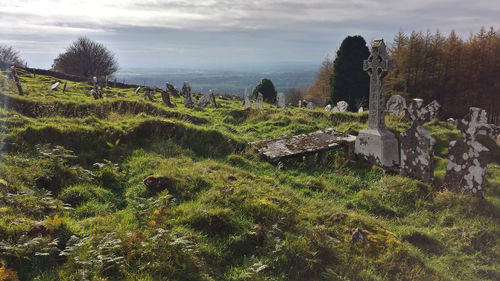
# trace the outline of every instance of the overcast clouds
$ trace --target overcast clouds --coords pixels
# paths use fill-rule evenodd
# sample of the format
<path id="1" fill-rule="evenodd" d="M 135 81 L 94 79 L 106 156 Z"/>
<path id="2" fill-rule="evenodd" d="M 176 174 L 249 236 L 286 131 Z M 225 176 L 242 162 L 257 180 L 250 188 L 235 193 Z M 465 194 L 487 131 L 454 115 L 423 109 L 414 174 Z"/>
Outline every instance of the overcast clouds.
<path id="1" fill-rule="evenodd" d="M 239 0 L 173 1 L 129 0 L 107 1 L 46 0 L 24 1 L 0 0 L 0 44 L 8 44 L 19 50 L 31 66 L 50 68 L 53 58 L 65 49 L 70 42 L 80 36 L 87 36 L 105 44 L 116 54 L 121 66 L 158 67 L 171 67 L 207 65 L 224 65 L 246 63 L 267 63 L 291 61 L 320 62 L 325 55 L 333 53 L 345 36 L 359 34 L 364 36 L 367 41 L 382 37 L 390 42 L 398 31 L 424 30 L 429 29 L 434 32 L 438 28 L 446 35 L 452 28 L 465 37 L 471 32 L 477 32 L 481 26 L 500 28 L 500 6 L 498 0 L 458 0 L 434 1 L 426 0 L 412 1 L 322 0 L 296 1 Z"/>

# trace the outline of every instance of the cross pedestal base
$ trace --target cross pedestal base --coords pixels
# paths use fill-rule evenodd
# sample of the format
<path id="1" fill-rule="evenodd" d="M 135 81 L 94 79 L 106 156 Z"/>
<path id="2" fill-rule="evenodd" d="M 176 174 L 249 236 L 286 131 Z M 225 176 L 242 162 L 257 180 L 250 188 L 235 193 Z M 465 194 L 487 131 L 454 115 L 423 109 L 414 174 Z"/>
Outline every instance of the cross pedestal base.
<path id="1" fill-rule="evenodd" d="M 355 154 L 361 158 L 369 161 L 373 164 L 389 168 L 394 167 L 399 165 L 399 154 L 398 141 L 392 132 L 391 132 L 385 128 L 375 129 L 366 128 L 360 132 L 356 139 L 355 146 Z"/>

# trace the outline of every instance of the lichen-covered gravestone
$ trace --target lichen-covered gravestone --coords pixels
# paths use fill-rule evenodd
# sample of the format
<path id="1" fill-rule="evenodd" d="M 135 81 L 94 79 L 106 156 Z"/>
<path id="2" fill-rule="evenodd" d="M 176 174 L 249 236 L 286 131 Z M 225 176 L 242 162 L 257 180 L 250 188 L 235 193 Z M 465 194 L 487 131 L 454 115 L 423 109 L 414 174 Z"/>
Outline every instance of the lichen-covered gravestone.
<path id="1" fill-rule="evenodd" d="M 276 98 L 277 107 L 279 108 L 283 108 L 281 109 L 285 108 L 285 97 L 284 93 L 281 92 L 277 94 L 277 100 Z"/>
<path id="2" fill-rule="evenodd" d="M 51 85 L 50 90 L 51 91 L 57 90 L 58 86 L 59 88 L 60 82 L 58 81 L 56 82 L 55 83 Z"/>
<path id="3" fill-rule="evenodd" d="M 325 106 L 324 110 L 327 111 L 331 111 L 332 107 L 329 103 L 327 106 Z"/>
<path id="4" fill-rule="evenodd" d="M 140 86 L 138 87 L 137 87 L 134 93 L 135 95 L 139 95 L 138 94 L 141 88 Z"/>
<path id="5" fill-rule="evenodd" d="M 344 101 L 340 101 L 336 104 L 336 108 L 337 107 L 339 112 L 347 112 L 349 106 L 347 102 Z"/>
<path id="6" fill-rule="evenodd" d="M 457 127 L 462 133 L 462 139 L 450 142 L 448 153 L 448 159 L 446 175 L 444 180 L 445 186 L 449 189 L 462 191 L 471 193 L 477 196 L 484 197 L 484 191 L 483 186 L 485 179 L 485 174 L 489 150 L 476 140 L 477 135 L 479 131 L 485 129 L 487 122 L 487 116 L 486 111 L 479 108 L 471 107 L 468 114 L 461 120 L 458 121 Z"/>
<path id="7" fill-rule="evenodd" d="M 186 108 L 192 108 L 194 107 L 194 103 L 190 85 L 189 86 L 188 82 L 184 82 L 181 93 L 184 99 L 184 104 Z"/>
<path id="8" fill-rule="evenodd" d="M 361 131 L 357 137 L 355 145 L 355 154 L 361 158 L 369 161 L 374 164 L 390 168 L 399 165 L 399 159 L 398 142 L 393 133 L 385 128 L 384 80 L 386 75 L 392 68 L 392 62 L 389 58 L 383 40 L 375 40 L 372 45 L 370 57 L 363 62 L 363 69 L 368 72 L 370 79 L 369 114 L 368 128 Z"/>
<path id="9" fill-rule="evenodd" d="M 434 176 L 434 155 L 435 141 L 422 126 L 425 122 L 432 120 L 433 112 L 432 103 L 424 108 L 422 99 L 413 99 L 405 111 L 406 117 L 411 120 L 412 123 L 410 128 L 401 134 L 401 175 L 419 179 L 428 183 L 432 183 Z"/>
<path id="10" fill-rule="evenodd" d="M 402 96 L 398 95 L 392 95 L 387 102 L 386 107 L 387 108 L 387 112 L 391 115 L 400 115 L 404 113 L 407 106 L 406 105 L 406 101 Z"/>
<path id="11" fill-rule="evenodd" d="M 256 101 L 256 109 L 263 109 L 263 97 L 262 93 L 258 92 L 257 98 Z"/>

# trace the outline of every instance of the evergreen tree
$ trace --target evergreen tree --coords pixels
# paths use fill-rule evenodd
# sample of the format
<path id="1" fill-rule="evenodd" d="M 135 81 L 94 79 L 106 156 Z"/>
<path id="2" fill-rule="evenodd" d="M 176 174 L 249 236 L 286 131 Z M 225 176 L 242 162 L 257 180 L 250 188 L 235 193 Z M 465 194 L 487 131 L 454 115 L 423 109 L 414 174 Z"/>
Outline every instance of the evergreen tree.
<path id="1" fill-rule="evenodd" d="M 254 89 L 252 93 L 253 97 L 257 97 L 258 93 L 258 92 L 262 93 L 264 101 L 270 103 L 275 103 L 277 94 L 274 85 L 270 79 L 263 78 L 261 81 Z"/>
<path id="2" fill-rule="evenodd" d="M 366 44 L 366 42 L 362 36 L 348 36 L 343 41 L 337 53 L 333 68 L 333 73 L 330 79 L 331 98 L 334 103 L 344 100 L 349 104 L 349 111 L 356 111 L 358 105 L 362 105 L 367 104 L 369 93 L 369 76 L 363 69 L 363 60 L 367 59 L 370 54 Z"/>

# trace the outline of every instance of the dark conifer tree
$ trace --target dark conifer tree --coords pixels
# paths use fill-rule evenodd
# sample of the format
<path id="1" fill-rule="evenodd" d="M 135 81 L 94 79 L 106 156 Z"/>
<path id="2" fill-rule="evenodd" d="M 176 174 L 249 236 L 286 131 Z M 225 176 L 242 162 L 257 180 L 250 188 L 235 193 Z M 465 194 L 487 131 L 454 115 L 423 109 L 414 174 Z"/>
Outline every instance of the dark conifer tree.
<path id="1" fill-rule="evenodd" d="M 330 80 L 331 98 L 334 103 L 344 100 L 349 104 L 349 111 L 356 111 L 359 105 L 367 105 L 369 94 L 369 76 L 363 69 L 363 61 L 369 57 L 369 51 L 366 45 L 366 42 L 362 36 L 348 36 L 343 41 L 337 53 L 333 68 L 334 70 Z"/>

